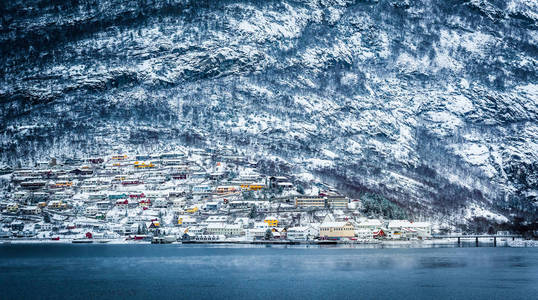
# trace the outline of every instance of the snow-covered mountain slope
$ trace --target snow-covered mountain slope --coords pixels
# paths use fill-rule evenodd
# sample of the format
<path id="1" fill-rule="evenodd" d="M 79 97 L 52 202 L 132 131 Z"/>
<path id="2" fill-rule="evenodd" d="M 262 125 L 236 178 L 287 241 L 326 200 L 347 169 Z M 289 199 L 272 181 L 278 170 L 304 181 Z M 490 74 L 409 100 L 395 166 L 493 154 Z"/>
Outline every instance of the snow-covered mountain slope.
<path id="1" fill-rule="evenodd" d="M 176 143 L 231 145 L 293 169 L 346 187 L 350 191 L 376 191 L 418 213 L 437 212 L 441 215 L 459 215 L 474 204 L 500 215 L 537 220 L 538 180 L 538 2 L 531 0 L 354 1 L 336 0 L 271 1 L 128 1 L 124 0 L 64 1 L 19 0 L 2 2 L 0 36 L 0 123 L 2 162 L 10 162 L 64 153 L 105 152 L 115 146 L 148 148 Z"/>

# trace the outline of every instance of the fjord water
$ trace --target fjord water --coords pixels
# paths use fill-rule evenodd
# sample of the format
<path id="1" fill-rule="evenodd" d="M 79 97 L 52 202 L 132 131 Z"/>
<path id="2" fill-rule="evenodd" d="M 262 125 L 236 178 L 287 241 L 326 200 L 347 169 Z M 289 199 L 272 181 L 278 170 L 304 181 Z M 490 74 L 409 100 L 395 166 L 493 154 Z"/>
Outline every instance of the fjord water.
<path id="1" fill-rule="evenodd" d="M 538 248 L 404 248 L 382 249 L 327 247 L 200 246 L 196 245 L 87 245 L 13 244 L 0 246 L 0 299 L 68 298 L 73 299 L 125 299 L 213 299 L 217 298 L 238 299 L 457 299 L 536 299 L 538 292 Z"/>

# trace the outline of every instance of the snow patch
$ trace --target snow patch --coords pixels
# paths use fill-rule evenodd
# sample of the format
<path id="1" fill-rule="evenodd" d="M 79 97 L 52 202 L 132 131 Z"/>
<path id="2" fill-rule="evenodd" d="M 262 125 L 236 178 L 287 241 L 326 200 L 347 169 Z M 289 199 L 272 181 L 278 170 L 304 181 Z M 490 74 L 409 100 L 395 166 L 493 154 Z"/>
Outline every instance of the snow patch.
<path id="1" fill-rule="evenodd" d="M 474 109 L 472 101 L 470 100 L 466 97 L 462 95 L 455 95 L 457 96 L 450 97 L 447 101 L 446 107 L 452 112 L 454 113 L 461 114 L 465 114 L 469 112 Z"/>

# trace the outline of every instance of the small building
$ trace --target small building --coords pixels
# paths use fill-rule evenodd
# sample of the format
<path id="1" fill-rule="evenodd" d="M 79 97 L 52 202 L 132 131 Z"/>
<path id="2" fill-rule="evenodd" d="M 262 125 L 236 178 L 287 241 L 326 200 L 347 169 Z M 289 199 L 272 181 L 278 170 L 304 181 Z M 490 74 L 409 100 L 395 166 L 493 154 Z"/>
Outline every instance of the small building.
<path id="1" fill-rule="evenodd" d="M 196 206 L 188 208 L 186 210 L 187 213 L 194 213 L 198 212 L 199 208 Z"/>
<path id="2" fill-rule="evenodd" d="M 10 226 L 13 231 L 20 231 L 24 230 L 24 223 L 20 221 L 15 221 L 11 223 Z"/>
<path id="3" fill-rule="evenodd" d="M 179 152 L 174 152 L 164 153 L 160 154 L 159 157 L 161 159 L 165 159 L 169 160 L 174 159 L 180 159 L 184 157 L 185 155 L 185 153 L 181 152 L 177 151 Z"/>
<path id="4" fill-rule="evenodd" d="M 221 205 L 219 202 L 206 202 L 204 206 L 205 206 L 205 210 L 216 210 L 220 209 Z"/>
<path id="5" fill-rule="evenodd" d="M 138 205 L 143 208 L 147 208 L 151 206 L 152 203 L 150 199 L 142 199 L 138 201 Z"/>
<path id="6" fill-rule="evenodd" d="M 289 183 L 287 177 L 283 176 L 270 176 L 269 178 L 268 176 L 269 182 L 270 189 L 271 188 L 275 188 L 284 186 L 286 185 L 279 185 L 279 183 L 283 183 L 290 184 L 292 183 Z"/>
<path id="7" fill-rule="evenodd" d="M 431 238 L 432 235 L 431 230 L 432 232 L 432 227 L 431 223 L 427 222 L 410 222 L 410 226 L 409 228 L 414 230 L 417 231 L 417 237 L 419 238 L 426 239 Z"/>
<path id="8" fill-rule="evenodd" d="M 252 202 L 248 201 L 230 201 L 228 204 L 229 207 L 233 209 L 243 209 L 250 208 L 254 205 Z"/>
<path id="9" fill-rule="evenodd" d="M 228 221 L 228 216 L 224 215 L 217 215 L 213 216 L 209 216 L 206 220 L 207 223 L 224 223 Z"/>
<path id="10" fill-rule="evenodd" d="M 94 193 L 99 191 L 102 190 L 102 187 L 95 185 L 84 185 L 80 187 L 80 191 L 84 193 Z"/>
<path id="11" fill-rule="evenodd" d="M 129 201 L 128 199 L 119 199 L 121 200 L 116 200 L 115 205 L 115 206 L 120 208 L 124 208 L 128 207 Z"/>
<path id="12" fill-rule="evenodd" d="M 127 155 L 113 155 L 111 158 L 111 160 L 126 160 L 128 158 Z"/>
<path id="13" fill-rule="evenodd" d="M 41 230 L 44 231 L 49 231 L 53 229 L 53 225 L 50 223 L 42 223 L 41 226 Z"/>
<path id="14" fill-rule="evenodd" d="M 218 186 L 216 189 L 216 193 L 219 194 L 223 195 L 227 194 L 239 192 L 240 188 L 236 186 Z"/>
<path id="15" fill-rule="evenodd" d="M 97 206 L 90 206 L 85 208 L 84 213 L 87 216 L 94 216 L 98 214 L 99 212 L 99 208 L 98 210 Z"/>
<path id="16" fill-rule="evenodd" d="M 102 201 L 106 199 L 107 197 L 107 195 L 103 193 L 94 193 L 89 195 L 88 196 L 88 200 L 93 201 Z"/>
<path id="17" fill-rule="evenodd" d="M 265 218 L 264 221 L 267 225 L 269 227 L 277 227 L 279 222 L 277 218 L 273 216 L 269 216 Z"/>
<path id="18" fill-rule="evenodd" d="M 141 162 L 135 161 L 134 164 L 134 168 L 137 169 L 142 169 L 155 168 L 155 164 L 152 162 Z"/>
<path id="19" fill-rule="evenodd" d="M 50 163 L 47 161 L 39 161 L 36 163 L 36 167 L 39 169 L 45 169 L 50 167 Z"/>
<path id="20" fill-rule="evenodd" d="M 188 174 L 185 172 L 175 172 L 171 174 L 171 177 L 176 180 L 183 180 L 187 179 Z"/>
<path id="21" fill-rule="evenodd" d="M 253 221 L 249 218 L 245 217 L 239 217 L 234 220 L 234 224 L 237 224 L 244 228 L 249 228 L 252 223 L 253 225 Z"/>
<path id="22" fill-rule="evenodd" d="M 34 181 L 29 181 L 21 182 L 20 185 L 22 189 L 31 190 L 41 189 L 41 188 L 45 187 L 46 183 L 45 181 L 33 180 Z"/>
<path id="23" fill-rule="evenodd" d="M 27 197 L 28 197 L 29 192 L 23 191 L 20 191 L 13 193 L 13 199 L 17 200 L 21 200 L 26 198 Z"/>
<path id="24" fill-rule="evenodd" d="M 153 207 L 160 208 L 167 208 L 168 206 L 168 201 L 164 198 L 156 198 L 153 203 Z"/>
<path id="25" fill-rule="evenodd" d="M 98 210 L 102 211 L 106 211 L 110 209 L 111 203 L 108 201 L 98 201 L 96 204 Z"/>
<path id="26" fill-rule="evenodd" d="M 190 216 L 179 216 L 178 219 L 177 223 L 178 225 L 187 226 L 192 226 L 197 224 L 197 219 Z"/>
<path id="27" fill-rule="evenodd" d="M 431 238 L 431 224 L 428 222 L 411 222 L 407 220 L 391 220 L 388 224 L 386 233 L 388 238 L 393 239 L 404 239 L 427 238 Z"/>
<path id="28" fill-rule="evenodd" d="M 181 159 L 165 159 L 167 160 L 162 160 L 162 165 L 165 166 L 177 166 L 185 164 L 183 163 L 185 162 Z"/>
<path id="29" fill-rule="evenodd" d="M 300 227 L 291 227 L 287 229 L 287 238 L 292 241 L 302 241 L 311 240 L 319 236 L 319 231 L 316 229 L 310 226 L 302 226 Z"/>
<path id="30" fill-rule="evenodd" d="M 284 190 L 292 190 L 293 188 L 293 184 L 290 182 L 278 182 L 277 185 L 278 188 Z"/>
<path id="31" fill-rule="evenodd" d="M 270 228 L 258 228 L 254 227 L 256 228 L 246 230 L 246 237 L 249 239 L 256 240 L 260 240 L 265 238 L 268 229 Z M 262 224 L 266 225 L 265 223 Z"/>
<path id="32" fill-rule="evenodd" d="M 212 192 L 212 187 L 207 185 L 201 185 L 199 186 L 193 186 L 192 189 L 192 193 L 195 194 L 208 194 Z"/>
<path id="33" fill-rule="evenodd" d="M 174 199 L 172 202 L 172 208 L 176 211 L 182 210 L 185 205 L 185 199 Z"/>
<path id="34" fill-rule="evenodd" d="M 19 210 L 19 205 L 17 203 L 13 202 L 6 204 L 6 211 L 9 213 L 17 213 Z"/>
<path id="35" fill-rule="evenodd" d="M 37 215 L 41 213 L 41 209 L 37 206 L 29 206 L 21 208 L 21 213 L 25 215 Z"/>
<path id="36" fill-rule="evenodd" d="M 129 196 L 125 193 L 122 193 L 118 194 L 109 194 L 108 197 L 109 200 L 114 200 L 125 199 Z"/>
<path id="37" fill-rule="evenodd" d="M 248 184 L 242 184 L 241 187 L 243 190 L 256 191 L 260 190 L 264 188 L 265 188 L 265 184 L 261 183 L 252 183 Z"/>
<path id="38" fill-rule="evenodd" d="M 143 184 L 143 182 L 136 179 L 131 179 L 133 180 L 124 180 L 120 183 L 125 186 L 134 185 L 138 185 Z"/>
<path id="39" fill-rule="evenodd" d="M 48 207 L 52 209 L 63 209 L 67 208 L 67 204 L 60 200 L 53 200 L 48 203 Z"/>
<path id="40" fill-rule="evenodd" d="M 380 220 L 376 219 L 366 219 L 356 224 L 355 228 L 356 230 L 355 232 L 358 238 L 358 239 L 365 240 L 373 239 L 374 237 L 374 233 L 378 232 L 383 226 L 383 224 Z"/>

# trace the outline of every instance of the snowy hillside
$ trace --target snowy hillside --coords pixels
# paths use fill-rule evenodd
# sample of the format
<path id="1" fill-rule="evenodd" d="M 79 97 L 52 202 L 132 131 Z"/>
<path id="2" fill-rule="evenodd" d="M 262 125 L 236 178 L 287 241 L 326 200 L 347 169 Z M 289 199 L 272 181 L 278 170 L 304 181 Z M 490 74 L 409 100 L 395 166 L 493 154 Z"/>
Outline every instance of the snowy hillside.
<path id="1" fill-rule="evenodd" d="M 0 143 L 1 161 L 9 165 L 51 156 L 115 152 L 119 149 L 154 149 L 177 143 L 200 146 L 228 145 L 266 161 L 267 167 L 276 166 L 345 188 L 349 193 L 376 192 L 420 215 L 434 212 L 441 216 L 479 216 L 496 219 L 520 217 L 536 223 L 538 204 L 538 3 L 532 0 L 355 1 L 336 0 L 258 1 L 111 0 L 107 1 L 21 0 L 0 3 Z"/>

